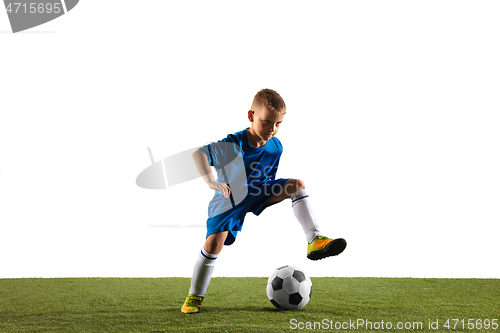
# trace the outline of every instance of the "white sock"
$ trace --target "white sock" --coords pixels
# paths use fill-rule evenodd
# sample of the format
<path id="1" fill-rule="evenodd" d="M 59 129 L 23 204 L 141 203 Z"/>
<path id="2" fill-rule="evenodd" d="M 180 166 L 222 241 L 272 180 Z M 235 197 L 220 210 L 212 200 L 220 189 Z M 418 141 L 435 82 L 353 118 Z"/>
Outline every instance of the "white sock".
<path id="1" fill-rule="evenodd" d="M 194 269 L 189 293 L 197 296 L 204 297 L 209 284 L 214 269 L 215 263 L 217 256 L 209 253 L 202 248 L 198 256 Z"/>
<path id="2" fill-rule="evenodd" d="M 308 243 L 311 243 L 315 237 L 321 235 L 312 211 L 312 207 L 308 196 L 305 189 L 303 189 L 294 193 L 291 197 L 293 210 L 296 217 L 300 223 L 306 235 Z"/>

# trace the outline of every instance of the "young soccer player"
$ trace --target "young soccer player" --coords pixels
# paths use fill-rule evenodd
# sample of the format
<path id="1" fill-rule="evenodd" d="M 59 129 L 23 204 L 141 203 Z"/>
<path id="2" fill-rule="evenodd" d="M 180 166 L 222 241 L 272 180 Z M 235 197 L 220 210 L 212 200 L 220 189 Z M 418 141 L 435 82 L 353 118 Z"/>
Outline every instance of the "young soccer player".
<path id="1" fill-rule="evenodd" d="M 245 216 L 249 211 L 257 215 L 270 206 L 290 198 L 294 214 L 304 230 L 308 244 L 307 257 L 313 261 L 340 254 L 346 248 L 346 242 L 343 238 L 331 239 L 321 235 L 312 211 L 309 197 L 306 192 L 304 182 L 299 179 L 275 179 L 276 173 L 282 150 L 282 146 L 276 135 L 286 113 L 285 102 L 278 93 L 270 89 L 263 89 L 255 95 L 248 117 L 251 127 L 231 135 L 217 143 L 207 145 L 196 151 L 193 155 L 196 165 L 208 186 L 216 192 L 209 205 L 207 224 L 207 236 L 194 268 L 189 294 L 180 311 L 187 314 L 198 313 L 208 287 L 217 257 L 224 245 L 231 245 L 242 227 Z M 214 165 L 218 176 L 217 181 L 209 168 Z"/>

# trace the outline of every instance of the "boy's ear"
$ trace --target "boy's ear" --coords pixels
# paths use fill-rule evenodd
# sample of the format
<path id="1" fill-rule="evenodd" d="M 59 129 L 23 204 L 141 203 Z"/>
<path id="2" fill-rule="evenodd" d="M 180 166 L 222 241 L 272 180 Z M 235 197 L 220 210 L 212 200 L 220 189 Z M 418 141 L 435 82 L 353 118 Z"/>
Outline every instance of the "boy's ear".
<path id="1" fill-rule="evenodd" d="M 249 110 L 248 113 L 248 118 L 250 122 L 253 122 L 254 120 L 254 116 L 255 112 L 253 110 Z"/>

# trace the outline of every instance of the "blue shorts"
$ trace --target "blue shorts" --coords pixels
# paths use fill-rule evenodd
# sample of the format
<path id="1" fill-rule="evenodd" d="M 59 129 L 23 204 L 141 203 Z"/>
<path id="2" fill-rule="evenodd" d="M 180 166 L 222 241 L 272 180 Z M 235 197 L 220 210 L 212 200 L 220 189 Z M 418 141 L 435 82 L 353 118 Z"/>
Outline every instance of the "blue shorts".
<path id="1" fill-rule="evenodd" d="M 225 231 L 229 231 L 225 241 L 224 245 L 229 245 L 233 244 L 239 231 L 241 231 L 246 214 L 250 212 L 257 216 L 266 208 L 273 204 L 265 204 L 273 195 L 282 193 L 284 185 L 289 178 L 285 179 L 281 178 L 273 181 L 267 181 L 266 186 L 260 187 L 261 191 L 258 195 L 252 194 L 248 194 L 244 200 L 231 209 L 213 217 L 207 219 L 207 237 L 212 234 Z"/>

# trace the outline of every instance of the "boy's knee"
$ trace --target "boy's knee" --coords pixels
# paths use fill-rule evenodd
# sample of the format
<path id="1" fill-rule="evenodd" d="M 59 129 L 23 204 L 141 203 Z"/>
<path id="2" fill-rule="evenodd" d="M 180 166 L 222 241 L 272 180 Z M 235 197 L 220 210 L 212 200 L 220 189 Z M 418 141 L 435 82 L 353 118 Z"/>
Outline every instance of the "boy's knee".
<path id="1" fill-rule="evenodd" d="M 221 251 L 223 247 L 223 242 L 221 243 L 216 241 L 212 241 L 210 242 L 206 242 L 204 246 L 205 251 L 206 251 L 211 254 L 219 254 Z"/>
<path id="2" fill-rule="evenodd" d="M 220 232 L 222 233 L 218 233 L 210 235 L 206 240 L 204 246 L 205 251 L 206 251 L 211 254 L 219 254 L 221 251 L 224 245 L 225 240 L 227 236 L 227 232 Z"/>
<path id="3" fill-rule="evenodd" d="M 302 189 L 305 189 L 305 182 L 300 179 L 291 179 L 286 183 L 285 187 L 286 193 L 290 196 L 294 193 Z"/>

